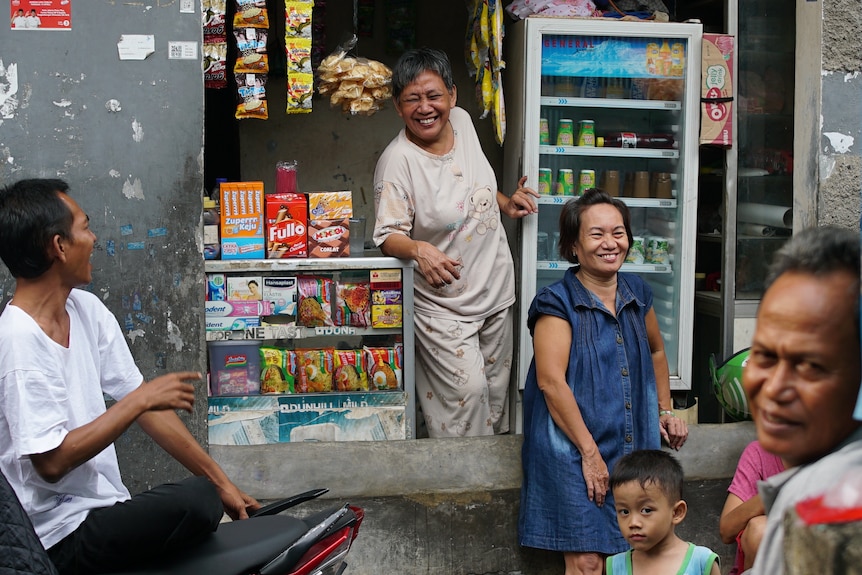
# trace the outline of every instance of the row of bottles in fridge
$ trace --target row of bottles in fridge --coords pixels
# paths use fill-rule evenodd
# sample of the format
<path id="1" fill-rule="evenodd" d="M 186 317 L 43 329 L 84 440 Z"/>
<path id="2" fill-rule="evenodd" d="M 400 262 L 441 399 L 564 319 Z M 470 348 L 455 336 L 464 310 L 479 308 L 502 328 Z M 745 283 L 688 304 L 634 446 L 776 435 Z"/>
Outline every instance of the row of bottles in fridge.
<path id="1" fill-rule="evenodd" d="M 542 76 L 541 96 L 546 97 L 584 98 L 630 99 L 635 100 L 680 100 L 684 84 L 681 79 L 665 78 L 644 78 L 640 77 L 630 78 L 575 77 L 561 76 Z"/>

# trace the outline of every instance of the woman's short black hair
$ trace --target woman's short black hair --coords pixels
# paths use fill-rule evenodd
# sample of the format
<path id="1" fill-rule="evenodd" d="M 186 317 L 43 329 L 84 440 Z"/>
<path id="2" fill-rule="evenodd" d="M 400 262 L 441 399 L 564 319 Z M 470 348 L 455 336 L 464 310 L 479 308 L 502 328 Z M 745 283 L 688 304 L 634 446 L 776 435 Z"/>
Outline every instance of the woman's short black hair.
<path id="1" fill-rule="evenodd" d="M 454 87 L 453 73 L 449 59 L 445 52 L 431 48 L 423 47 L 406 51 L 398 60 L 393 69 L 391 83 L 393 98 L 397 100 L 405 87 L 415 80 L 421 74 L 427 71 L 436 73 L 441 77 L 447 90 L 450 94 Z"/>
<path id="2" fill-rule="evenodd" d="M 629 250 L 633 244 L 633 234 L 631 230 L 631 216 L 628 206 L 622 201 L 611 196 L 605 191 L 595 188 L 590 188 L 585 191 L 583 195 L 572 199 L 564 204 L 559 221 L 560 235 L 558 248 L 560 257 L 574 264 L 578 263 L 577 257 L 574 252 L 573 247 L 579 239 L 582 215 L 587 208 L 600 204 L 608 204 L 614 206 L 621 214 L 628 239 Z"/>
<path id="3" fill-rule="evenodd" d="M 25 179 L 0 189 L 0 257 L 14 278 L 37 278 L 50 268 L 52 261 L 47 254 L 48 248 L 56 235 L 65 239 L 70 237 L 72 224 L 72 214 L 68 206 L 62 199 L 61 194 L 67 194 L 69 187 L 65 181 L 57 179 Z"/>

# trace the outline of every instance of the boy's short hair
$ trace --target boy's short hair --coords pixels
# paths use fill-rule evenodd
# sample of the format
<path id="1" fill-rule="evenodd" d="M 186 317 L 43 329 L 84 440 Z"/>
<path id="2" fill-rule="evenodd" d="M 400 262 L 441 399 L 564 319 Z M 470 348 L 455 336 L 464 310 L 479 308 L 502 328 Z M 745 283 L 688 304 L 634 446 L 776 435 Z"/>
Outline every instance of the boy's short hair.
<path id="1" fill-rule="evenodd" d="M 669 453 L 661 450 L 639 450 L 622 457 L 614 467 L 610 477 L 609 485 L 611 490 L 618 486 L 634 481 L 638 482 L 641 487 L 645 487 L 649 484 L 654 484 L 662 491 L 671 503 L 681 500 L 683 496 L 684 473 L 681 465 L 677 459 Z"/>

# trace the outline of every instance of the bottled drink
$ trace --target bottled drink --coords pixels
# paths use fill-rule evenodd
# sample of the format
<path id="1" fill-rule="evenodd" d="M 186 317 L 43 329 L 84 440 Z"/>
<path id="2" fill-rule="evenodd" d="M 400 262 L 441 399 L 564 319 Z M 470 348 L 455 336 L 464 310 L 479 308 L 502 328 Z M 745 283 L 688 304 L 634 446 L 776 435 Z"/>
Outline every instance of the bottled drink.
<path id="1" fill-rule="evenodd" d="M 597 145 L 605 147 L 634 148 L 674 149 L 678 147 L 677 143 L 673 135 L 668 133 L 640 134 L 632 132 L 613 132 L 607 134 L 603 137 L 597 138 Z"/>

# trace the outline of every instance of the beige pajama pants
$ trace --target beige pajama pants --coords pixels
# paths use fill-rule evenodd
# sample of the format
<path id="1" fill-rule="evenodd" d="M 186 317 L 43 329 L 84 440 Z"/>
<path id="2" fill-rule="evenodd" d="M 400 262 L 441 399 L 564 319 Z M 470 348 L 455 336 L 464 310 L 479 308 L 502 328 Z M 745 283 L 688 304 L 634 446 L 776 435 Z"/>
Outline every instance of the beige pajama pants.
<path id="1" fill-rule="evenodd" d="M 508 432 L 508 396 L 513 348 L 512 306 L 483 320 L 473 321 L 462 321 L 432 317 L 415 314 L 416 366 L 416 392 L 430 437 L 450 437 L 490 435 Z"/>

